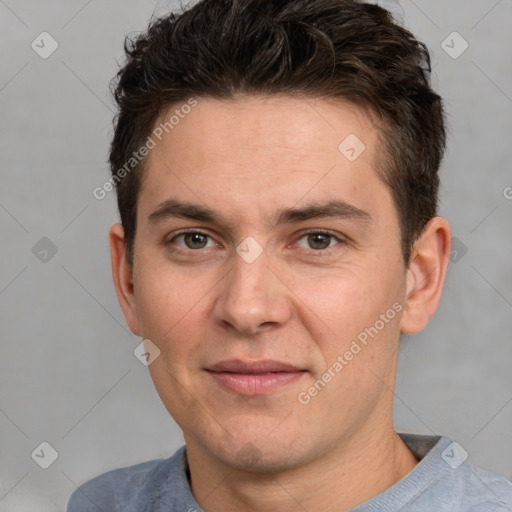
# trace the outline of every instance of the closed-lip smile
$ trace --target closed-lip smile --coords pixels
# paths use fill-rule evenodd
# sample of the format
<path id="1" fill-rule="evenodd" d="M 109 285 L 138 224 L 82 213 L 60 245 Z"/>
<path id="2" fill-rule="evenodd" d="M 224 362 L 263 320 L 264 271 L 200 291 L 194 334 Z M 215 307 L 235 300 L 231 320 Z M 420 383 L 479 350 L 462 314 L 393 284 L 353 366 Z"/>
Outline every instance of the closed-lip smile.
<path id="1" fill-rule="evenodd" d="M 267 395 L 301 378 L 307 371 L 292 364 L 270 359 L 252 361 L 236 359 L 231 359 L 218 362 L 210 366 L 205 369 L 213 378 L 217 383 L 233 392 L 244 395 Z"/>

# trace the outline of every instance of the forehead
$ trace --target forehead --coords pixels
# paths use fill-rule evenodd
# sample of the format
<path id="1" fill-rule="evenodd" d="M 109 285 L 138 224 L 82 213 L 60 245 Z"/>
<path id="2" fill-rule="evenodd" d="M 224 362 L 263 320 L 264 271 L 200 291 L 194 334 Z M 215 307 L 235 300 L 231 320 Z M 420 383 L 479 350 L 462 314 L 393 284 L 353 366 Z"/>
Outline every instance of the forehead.
<path id="1" fill-rule="evenodd" d="M 378 132 L 369 113 L 354 105 L 343 101 L 296 97 L 274 97 L 221 100 L 198 97 L 196 106 L 186 114 L 176 117 L 171 129 L 169 123 L 148 156 L 145 167 L 145 175 L 139 197 L 143 199 L 141 207 L 145 209 L 145 203 L 158 204 L 172 196 L 226 209 L 251 208 L 256 211 L 286 203 L 290 206 L 305 197 L 306 201 L 348 199 L 339 195 L 352 196 L 356 203 L 366 194 L 367 198 L 388 192 L 375 171 L 375 160 L 378 156 Z M 180 108 L 179 104 L 171 107 L 155 124 L 155 128 L 161 127 Z"/>
<path id="2" fill-rule="evenodd" d="M 351 135 L 359 137 L 368 150 L 365 156 L 370 156 L 376 137 L 371 111 L 342 100 L 309 98 L 304 96 L 270 96 L 268 97 L 250 97 L 234 99 L 197 98 L 197 104 L 188 114 L 178 117 L 172 113 L 180 110 L 184 105 L 176 104 L 157 120 L 156 127 L 165 127 L 165 122 L 172 117 L 175 124 L 166 128 L 162 134 L 162 141 L 149 157 L 161 156 L 168 150 L 172 141 L 177 145 L 195 146 L 196 152 L 188 157 L 202 158 L 220 154 L 230 157 L 222 160 L 227 163 L 238 156 L 247 157 L 247 149 L 259 153 L 275 150 L 277 158 L 279 150 L 287 150 L 287 160 L 295 154 L 298 160 L 303 157 L 314 158 L 318 152 L 326 152 L 336 156 L 339 144 Z M 229 136 L 229 145 L 222 140 Z"/>

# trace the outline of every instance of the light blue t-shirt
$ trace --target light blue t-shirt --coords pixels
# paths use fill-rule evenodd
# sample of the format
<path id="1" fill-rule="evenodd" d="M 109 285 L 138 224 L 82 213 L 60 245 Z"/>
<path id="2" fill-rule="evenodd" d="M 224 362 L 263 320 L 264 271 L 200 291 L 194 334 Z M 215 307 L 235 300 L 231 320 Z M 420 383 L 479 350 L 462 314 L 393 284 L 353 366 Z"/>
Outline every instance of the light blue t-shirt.
<path id="1" fill-rule="evenodd" d="M 401 438 L 420 461 L 411 472 L 394 485 L 375 497 L 352 509 L 352 512 L 512 512 L 512 482 L 500 476 L 477 467 L 465 460 L 467 455 L 463 448 L 446 436 L 429 436 L 399 433 Z M 171 458 L 154 460 L 107 472 L 87 482 L 74 491 L 68 503 L 67 512 L 203 512 L 192 495 L 187 477 L 188 464 L 184 445 Z"/>

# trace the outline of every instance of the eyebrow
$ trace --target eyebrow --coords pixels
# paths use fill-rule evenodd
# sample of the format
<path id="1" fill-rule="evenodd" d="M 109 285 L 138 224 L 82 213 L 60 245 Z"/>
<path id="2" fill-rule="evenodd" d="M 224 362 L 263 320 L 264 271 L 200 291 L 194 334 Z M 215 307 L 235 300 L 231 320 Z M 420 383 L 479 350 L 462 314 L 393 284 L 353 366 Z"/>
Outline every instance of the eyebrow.
<path id="1" fill-rule="evenodd" d="M 365 223 L 370 223 L 372 219 L 369 213 L 341 200 L 333 200 L 323 203 L 312 203 L 300 208 L 284 208 L 273 215 L 269 224 L 275 226 L 308 220 L 316 218 L 337 218 L 361 221 Z M 173 199 L 169 199 L 159 204 L 157 209 L 148 216 L 149 223 L 157 223 L 172 218 L 178 218 L 194 220 L 229 227 L 230 223 L 226 220 L 218 213 L 208 207 L 194 203 L 180 201 Z"/>

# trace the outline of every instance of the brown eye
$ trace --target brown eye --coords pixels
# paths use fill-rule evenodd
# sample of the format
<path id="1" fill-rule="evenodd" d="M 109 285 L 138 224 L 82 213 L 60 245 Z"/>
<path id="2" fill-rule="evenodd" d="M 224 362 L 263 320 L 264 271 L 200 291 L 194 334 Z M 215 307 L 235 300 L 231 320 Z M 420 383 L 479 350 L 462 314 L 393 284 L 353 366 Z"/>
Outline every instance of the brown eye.
<path id="1" fill-rule="evenodd" d="M 307 235 L 308 242 L 310 247 L 315 250 L 325 249 L 329 247 L 331 238 L 331 236 L 327 234 L 321 233 L 311 234 Z"/>
<path id="2" fill-rule="evenodd" d="M 203 249 L 206 245 L 208 236 L 200 233 L 187 233 L 183 235 L 186 246 L 191 249 Z"/>
<path id="3" fill-rule="evenodd" d="M 343 240 L 332 234 L 327 232 L 317 230 L 304 233 L 296 242 L 300 248 L 312 251 L 328 253 L 330 248 L 343 244 Z M 300 242 L 305 239 L 307 243 Z"/>
<path id="4" fill-rule="evenodd" d="M 199 231 L 187 231 L 179 234 L 170 239 L 168 243 L 177 245 L 180 249 L 187 250 L 198 250 L 206 248 L 215 246 L 216 245 L 209 235 Z M 183 240 L 183 242 L 179 243 L 178 240 Z M 210 245 L 207 244 L 210 240 Z"/>

